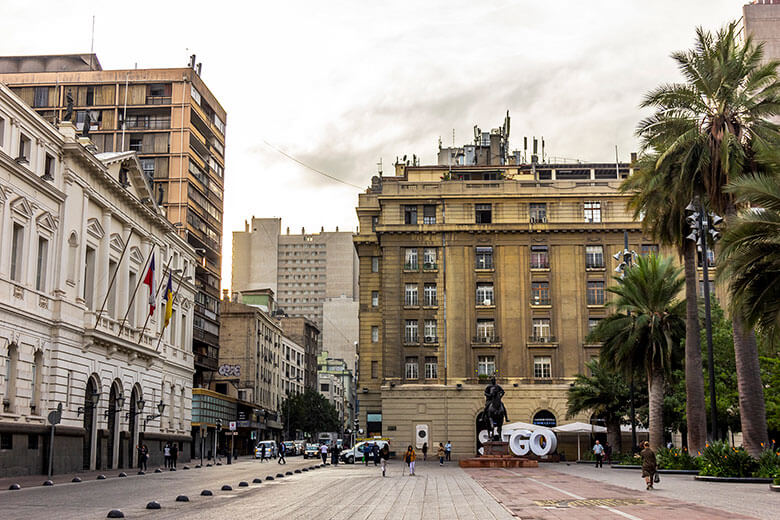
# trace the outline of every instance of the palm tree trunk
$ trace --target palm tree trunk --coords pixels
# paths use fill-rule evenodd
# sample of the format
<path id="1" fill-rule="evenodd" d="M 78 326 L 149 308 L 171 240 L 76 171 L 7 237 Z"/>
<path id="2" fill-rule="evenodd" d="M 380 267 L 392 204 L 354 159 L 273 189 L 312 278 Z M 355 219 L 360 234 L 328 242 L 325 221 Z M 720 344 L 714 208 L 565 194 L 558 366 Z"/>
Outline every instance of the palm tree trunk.
<path id="1" fill-rule="evenodd" d="M 752 330 L 746 329 L 741 317 L 733 316 L 733 333 L 739 400 L 741 425 L 743 437 L 743 446 L 753 457 L 758 457 L 768 442 L 766 411 L 755 335 Z"/>
<path id="2" fill-rule="evenodd" d="M 648 375 L 649 410 L 648 414 L 649 422 L 649 440 L 651 448 L 656 451 L 663 446 L 663 433 L 664 431 L 663 420 L 664 375 L 661 367 L 653 367 Z"/>
<path id="3" fill-rule="evenodd" d="M 696 267 L 696 243 L 686 240 L 683 251 L 686 292 L 686 326 L 685 359 L 686 409 L 688 436 L 688 449 L 690 453 L 695 455 L 704 449 L 707 436 L 706 410 L 701 348 L 700 343 L 700 331 L 697 294 L 698 284 L 698 279 Z"/>
<path id="4" fill-rule="evenodd" d="M 622 452 L 622 436 L 620 426 L 620 417 L 613 417 L 608 420 L 606 425 L 607 429 L 607 440 L 612 447 L 612 453 L 616 456 Z"/>

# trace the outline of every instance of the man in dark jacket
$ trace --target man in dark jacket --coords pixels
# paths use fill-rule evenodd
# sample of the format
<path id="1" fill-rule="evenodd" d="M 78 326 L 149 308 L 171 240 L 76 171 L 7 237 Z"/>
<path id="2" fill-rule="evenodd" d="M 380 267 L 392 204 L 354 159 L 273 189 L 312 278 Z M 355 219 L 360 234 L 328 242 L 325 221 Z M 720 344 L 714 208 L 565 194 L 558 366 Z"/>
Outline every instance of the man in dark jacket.
<path id="1" fill-rule="evenodd" d="M 657 468 L 656 456 L 653 450 L 651 449 L 648 441 L 644 441 L 643 446 L 644 449 L 639 453 L 642 461 L 642 475 L 645 479 L 647 490 L 653 490 L 653 481 Z"/>

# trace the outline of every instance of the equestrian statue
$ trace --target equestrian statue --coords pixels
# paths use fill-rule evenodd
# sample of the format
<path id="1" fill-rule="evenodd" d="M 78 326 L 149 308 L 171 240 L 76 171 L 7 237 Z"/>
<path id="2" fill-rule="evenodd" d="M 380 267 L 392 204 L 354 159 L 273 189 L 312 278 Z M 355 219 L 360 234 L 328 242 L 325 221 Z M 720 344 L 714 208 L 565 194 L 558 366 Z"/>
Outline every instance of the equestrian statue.
<path id="1" fill-rule="evenodd" d="M 492 377 L 489 384 L 485 388 L 484 393 L 486 401 L 484 409 L 477 417 L 478 431 L 487 430 L 491 441 L 501 441 L 501 432 L 504 421 L 509 421 L 502 399 L 505 393 L 502 387 L 496 383 L 496 378 Z"/>

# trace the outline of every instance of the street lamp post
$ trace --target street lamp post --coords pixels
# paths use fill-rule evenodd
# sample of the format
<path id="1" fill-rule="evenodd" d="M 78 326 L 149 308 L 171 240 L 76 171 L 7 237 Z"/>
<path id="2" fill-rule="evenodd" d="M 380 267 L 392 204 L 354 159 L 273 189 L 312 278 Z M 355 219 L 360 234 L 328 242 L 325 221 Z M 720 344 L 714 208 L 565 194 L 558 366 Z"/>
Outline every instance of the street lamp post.
<path id="1" fill-rule="evenodd" d="M 624 249 L 612 257 L 620 263 L 614 270 L 621 274 L 621 278 L 625 276 L 626 269 L 630 268 L 636 255 L 636 251 L 629 250 L 628 237 L 628 231 L 624 231 Z M 635 390 L 634 383 L 634 374 L 631 370 L 629 390 L 631 430 L 632 438 L 632 452 L 637 448 L 636 419 L 634 397 Z"/>
<path id="2" fill-rule="evenodd" d="M 710 298 L 709 265 L 709 241 L 714 242 L 720 238 L 720 234 L 714 227 L 724 219 L 717 215 L 706 211 L 701 201 L 698 197 L 685 208 L 689 214 L 686 220 L 692 232 L 685 239 L 696 241 L 702 260 L 704 301 L 705 307 L 705 325 L 708 354 L 708 367 L 710 402 L 711 430 L 711 437 L 714 441 L 719 439 L 717 420 L 717 412 L 715 386 L 714 361 Z"/>

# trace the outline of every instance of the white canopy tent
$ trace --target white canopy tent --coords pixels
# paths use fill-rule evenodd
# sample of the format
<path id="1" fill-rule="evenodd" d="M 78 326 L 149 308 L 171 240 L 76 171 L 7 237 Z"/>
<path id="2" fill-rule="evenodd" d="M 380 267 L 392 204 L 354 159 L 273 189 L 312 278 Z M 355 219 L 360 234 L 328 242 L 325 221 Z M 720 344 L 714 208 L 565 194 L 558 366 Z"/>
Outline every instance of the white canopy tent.
<path id="1" fill-rule="evenodd" d="M 579 422 L 571 423 L 559 426 L 552 429 L 554 433 L 564 433 L 577 434 L 578 461 L 581 458 L 580 434 L 585 433 L 589 434 L 596 433 L 603 433 L 607 431 L 606 427 Z"/>

